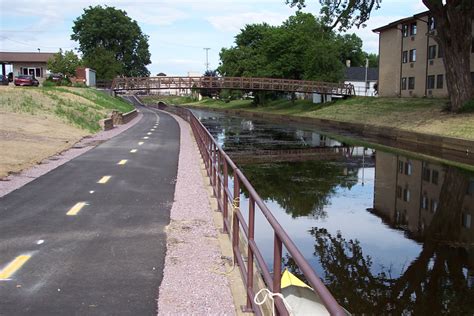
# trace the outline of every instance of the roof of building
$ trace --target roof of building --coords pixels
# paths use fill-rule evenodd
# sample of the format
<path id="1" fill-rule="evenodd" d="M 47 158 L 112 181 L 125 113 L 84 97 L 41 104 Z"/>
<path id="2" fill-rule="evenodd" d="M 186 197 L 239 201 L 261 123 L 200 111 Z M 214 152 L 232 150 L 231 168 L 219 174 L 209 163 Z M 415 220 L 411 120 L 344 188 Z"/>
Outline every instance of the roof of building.
<path id="1" fill-rule="evenodd" d="M 397 25 L 405 23 L 411 21 L 416 20 L 428 14 L 429 12 L 430 11 L 425 11 L 420 13 L 419 13 L 409 17 L 398 20 L 397 20 L 386 25 L 372 30 L 372 31 L 377 33 L 397 26 Z"/>
<path id="2" fill-rule="evenodd" d="M 31 62 L 46 63 L 50 58 L 54 56 L 55 53 L 50 53 L 30 52 L 0 52 L 0 63 L 10 63 L 27 62 Z"/>
<path id="3" fill-rule="evenodd" d="M 348 67 L 346 68 L 345 69 L 345 74 L 344 79 L 347 81 L 360 81 L 364 82 L 365 80 L 366 67 Z M 373 68 L 375 67 L 369 68 L 371 67 L 367 68 L 367 80 L 370 81 L 377 81 L 378 79 L 378 68 Z"/>

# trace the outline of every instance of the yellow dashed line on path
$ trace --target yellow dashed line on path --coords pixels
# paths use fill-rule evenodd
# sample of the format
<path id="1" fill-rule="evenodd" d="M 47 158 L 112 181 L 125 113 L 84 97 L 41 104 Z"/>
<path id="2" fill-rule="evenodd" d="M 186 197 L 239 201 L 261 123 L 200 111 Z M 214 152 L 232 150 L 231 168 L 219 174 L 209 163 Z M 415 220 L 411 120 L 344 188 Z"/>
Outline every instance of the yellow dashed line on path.
<path id="1" fill-rule="evenodd" d="M 18 256 L 4 268 L 5 269 L 0 270 L 0 280 L 7 280 L 26 263 L 31 257 L 30 255 L 21 255 L 19 256 Z"/>
<path id="2" fill-rule="evenodd" d="M 127 159 L 126 161 L 125 159 L 120 161 L 116 164 L 121 165 L 125 165 L 127 163 Z"/>
<path id="3" fill-rule="evenodd" d="M 97 183 L 101 184 L 105 184 L 106 183 L 110 180 L 111 176 L 103 176 Z"/>
<path id="4" fill-rule="evenodd" d="M 138 152 L 137 151 L 137 149 L 133 149 L 129 152 L 134 153 Z"/>
<path id="5" fill-rule="evenodd" d="M 73 216 L 77 215 L 84 206 L 88 204 L 85 202 L 78 202 L 65 214 L 69 216 Z"/>
<path id="6" fill-rule="evenodd" d="M 144 144 L 143 140 L 142 142 L 139 142 L 138 145 L 140 146 Z"/>

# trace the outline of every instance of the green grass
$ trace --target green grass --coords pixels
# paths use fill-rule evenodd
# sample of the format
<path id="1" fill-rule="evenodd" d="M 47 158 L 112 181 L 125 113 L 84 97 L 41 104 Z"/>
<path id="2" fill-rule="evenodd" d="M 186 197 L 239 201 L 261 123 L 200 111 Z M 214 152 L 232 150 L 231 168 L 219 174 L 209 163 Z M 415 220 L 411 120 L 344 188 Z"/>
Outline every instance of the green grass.
<path id="1" fill-rule="evenodd" d="M 447 101 L 446 99 L 425 98 L 389 98 L 355 97 L 323 104 L 315 104 L 307 100 L 300 100 L 292 101 L 284 99 L 270 101 L 262 106 L 253 105 L 252 100 L 234 100 L 227 103 L 223 101 L 206 98 L 200 101 L 195 101 L 187 99 L 181 99 L 175 98 L 163 102 L 173 104 L 188 105 L 206 108 L 240 110 L 255 112 L 310 117 L 347 122 L 368 124 L 383 127 L 392 127 L 416 132 L 469 139 L 474 140 L 474 113 L 464 113 L 458 114 L 448 113 L 444 111 Z M 144 102 L 153 103 L 156 99 L 144 97 Z"/>
<path id="2" fill-rule="evenodd" d="M 107 117 L 112 110 L 117 110 L 121 112 L 128 112 L 134 109 L 132 105 L 120 98 L 112 97 L 94 89 L 86 88 L 58 87 L 40 87 L 36 88 L 20 87 L 16 87 L 12 89 L 4 89 L 0 90 L 0 110 L 21 113 L 26 113 L 31 115 L 46 114 L 51 114 L 61 118 L 61 119 L 70 124 L 92 133 L 100 131 L 99 120 Z"/>

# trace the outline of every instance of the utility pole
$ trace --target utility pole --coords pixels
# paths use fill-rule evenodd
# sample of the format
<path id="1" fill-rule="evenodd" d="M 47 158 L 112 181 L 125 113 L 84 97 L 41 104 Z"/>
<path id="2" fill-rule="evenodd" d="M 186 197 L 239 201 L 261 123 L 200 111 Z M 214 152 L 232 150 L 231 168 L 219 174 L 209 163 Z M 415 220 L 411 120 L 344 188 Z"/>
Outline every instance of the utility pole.
<path id="1" fill-rule="evenodd" d="M 202 49 L 206 50 L 206 61 L 205 65 L 206 67 L 206 71 L 210 70 L 209 69 L 208 54 L 208 53 L 211 48 L 204 48 Z"/>

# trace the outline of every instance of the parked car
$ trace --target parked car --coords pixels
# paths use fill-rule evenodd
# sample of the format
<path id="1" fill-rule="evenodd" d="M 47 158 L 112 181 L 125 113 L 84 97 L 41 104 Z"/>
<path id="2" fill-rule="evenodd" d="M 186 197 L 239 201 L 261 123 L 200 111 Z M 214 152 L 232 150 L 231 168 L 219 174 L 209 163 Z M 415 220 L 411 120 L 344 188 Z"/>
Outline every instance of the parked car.
<path id="1" fill-rule="evenodd" d="M 30 75 L 20 75 L 15 77 L 14 82 L 15 86 L 38 86 L 39 84 L 39 82 L 34 76 Z"/>
<path id="2" fill-rule="evenodd" d="M 9 83 L 8 77 L 4 75 L 0 75 L 0 85 L 8 85 Z"/>
<path id="3" fill-rule="evenodd" d="M 58 73 L 53 73 L 49 75 L 48 79 L 51 81 L 56 82 L 60 82 L 62 80 L 64 76 L 62 74 Z"/>

